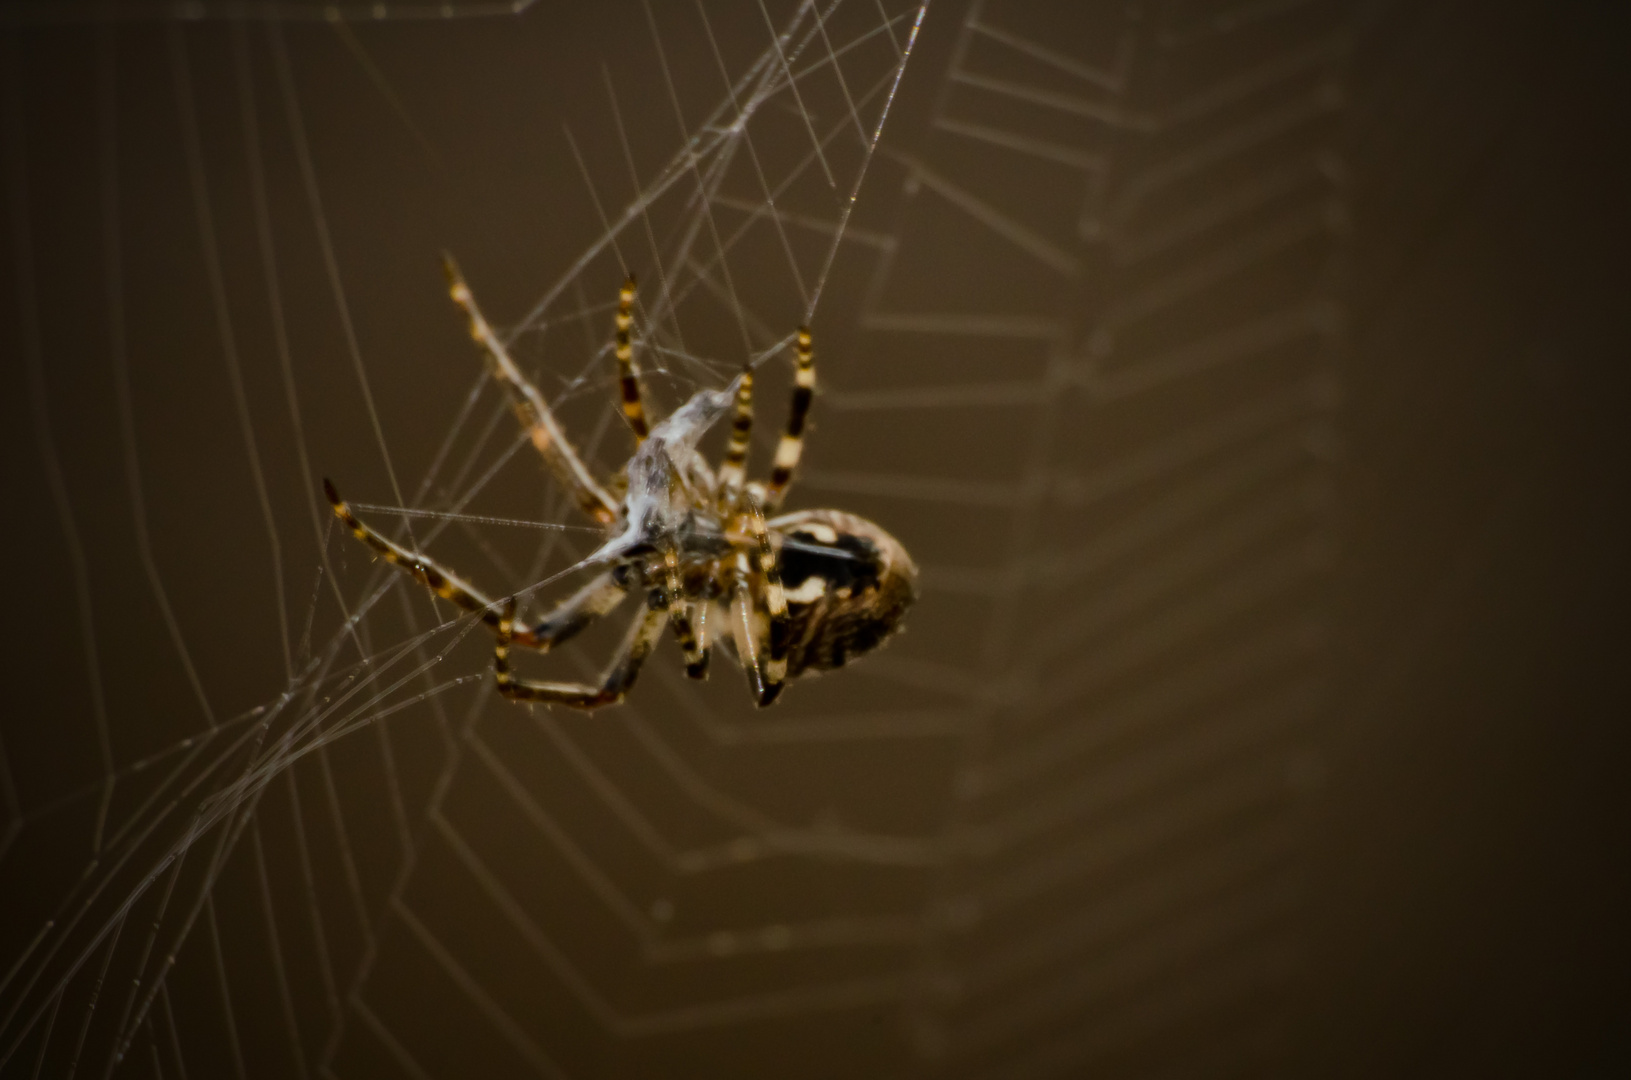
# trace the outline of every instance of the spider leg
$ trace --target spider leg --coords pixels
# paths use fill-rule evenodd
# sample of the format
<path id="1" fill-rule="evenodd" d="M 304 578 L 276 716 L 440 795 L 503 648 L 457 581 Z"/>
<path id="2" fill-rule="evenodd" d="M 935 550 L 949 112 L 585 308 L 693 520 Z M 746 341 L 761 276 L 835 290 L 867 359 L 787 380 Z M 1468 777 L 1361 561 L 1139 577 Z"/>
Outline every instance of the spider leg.
<path id="1" fill-rule="evenodd" d="M 618 516 L 618 502 L 597 481 L 569 443 L 540 391 L 522 375 L 499 338 L 481 314 L 472 293 L 452 257 L 444 254 L 444 266 L 451 297 L 468 316 L 470 336 L 485 350 L 492 374 L 505 388 L 519 421 L 527 431 L 535 447 L 563 483 L 572 490 L 581 509 L 596 522 L 610 525 Z"/>
<path id="2" fill-rule="evenodd" d="M 324 479 L 324 490 L 335 515 L 361 540 L 382 557 L 443 598 L 466 610 L 480 615 L 484 623 L 496 630 L 500 625 L 502 602 L 488 596 L 430 558 L 407 549 L 380 534 L 356 517 L 329 480 Z M 614 609 L 627 593 L 610 570 L 599 575 L 562 603 L 530 629 L 524 628 L 511 634 L 514 644 L 545 652 L 576 634 L 595 618 Z"/>
<path id="3" fill-rule="evenodd" d="M 795 386 L 786 427 L 777 448 L 769 481 L 766 487 L 763 501 L 765 510 L 773 510 L 779 507 L 791 483 L 793 475 L 802 456 L 807 416 L 814 396 L 815 376 L 811 334 L 807 327 L 801 327 L 797 334 Z"/>
<path id="4" fill-rule="evenodd" d="M 383 536 L 357 518 L 326 477 L 323 482 L 325 494 L 335 515 L 361 540 L 387 561 L 400 568 L 441 597 L 468 611 L 480 614 L 485 622 L 496 628 L 500 618 L 498 602 L 427 557 L 403 547 Z"/>
<path id="5" fill-rule="evenodd" d="M 687 675 L 694 679 L 706 679 L 709 662 L 709 652 L 700 632 L 701 621 L 693 622 L 693 614 L 701 607 L 687 602 L 683 590 L 683 582 L 676 549 L 670 547 L 664 553 L 665 581 L 662 593 L 664 607 L 678 643 L 685 657 Z"/>
<path id="6" fill-rule="evenodd" d="M 632 308 L 636 290 L 635 278 L 631 274 L 622 286 L 615 322 L 615 352 L 619 372 L 622 412 L 638 443 L 643 442 L 649 434 L 649 426 L 644 409 L 639 374 L 633 360 L 631 333 L 633 315 Z"/>
<path id="7" fill-rule="evenodd" d="M 785 592 L 781 583 L 778 562 L 761 512 L 756 505 L 746 517 L 748 526 L 756 541 L 754 550 L 738 550 L 737 571 L 731 603 L 733 629 L 739 658 L 750 673 L 759 707 L 769 706 L 779 695 L 786 681 L 789 623 Z M 759 590 L 752 589 L 750 571 L 755 569 L 763 587 Z"/>
<path id="8" fill-rule="evenodd" d="M 659 590 L 653 590 L 646 605 L 633 622 L 622 645 L 604 673 L 598 686 L 582 683 L 540 681 L 518 678 L 511 673 L 508 655 L 513 638 L 514 598 L 507 599 L 500 616 L 494 656 L 495 677 L 500 693 L 511 700 L 563 705 L 588 710 L 621 702 L 635 681 L 640 668 L 659 638 L 669 615 Z"/>
<path id="9" fill-rule="evenodd" d="M 698 680 L 707 678 L 711 654 L 707 616 L 709 606 L 705 601 L 688 605 L 688 624 L 693 630 L 695 646 L 694 661 L 691 652 L 687 651 L 687 675 Z M 682 649 L 686 644 L 682 641 Z"/>
<path id="10" fill-rule="evenodd" d="M 511 640 L 513 644 L 542 652 L 546 652 L 576 635 L 594 620 L 613 611 L 627 597 L 627 589 L 614 571 L 608 570 L 594 577 L 574 594 L 558 604 L 529 628 L 514 629 L 512 620 Z"/>
<path id="11" fill-rule="evenodd" d="M 736 503 L 744 482 L 753 419 L 752 368 L 745 368 L 739 382 L 729 441 L 718 475 L 719 505 L 721 512 L 728 512 Z"/>

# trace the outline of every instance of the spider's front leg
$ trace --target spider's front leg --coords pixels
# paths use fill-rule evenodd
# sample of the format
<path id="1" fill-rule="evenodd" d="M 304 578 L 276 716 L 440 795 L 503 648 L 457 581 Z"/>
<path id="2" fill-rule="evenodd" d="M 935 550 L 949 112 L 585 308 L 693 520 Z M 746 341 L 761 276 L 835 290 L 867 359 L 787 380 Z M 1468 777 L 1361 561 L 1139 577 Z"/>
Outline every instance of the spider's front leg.
<path id="1" fill-rule="evenodd" d="M 511 700 L 561 705 L 588 710 L 618 703 L 623 700 L 637 678 L 640 668 L 660 637 L 668 617 L 667 598 L 660 589 L 651 591 L 646 605 L 634 621 L 621 647 L 604 673 L 598 686 L 583 683 L 540 681 L 519 678 L 513 675 L 509 663 L 509 647 L 516 639 L 514 632 L 515 601 L 513 597 L 505 601 L 498 622 L 494 661 L 495 676 L 499 692 Z"/>
<path id="2" fill-rule="evenodd" d="M 443 254 L 444 269 L 452 299 L 467 315 L 469 334 L 482 348 L 488 358 L 490 371 L 503 387 L 519 420 L 538 452 L 574 494 L 581 509 L 593 520 L 608 526 L 617 519 L 618 502 L 595 478 L 565 436 L 541 392 L 524 377 L 509 354 L 503 342 L 483 316 L 469 287 L 451 256 Z"/>
<path id="3" fill-rule="evenodd" d="M 383 558 L 454 605 L 479 615 L 491 629 L 499 630 L 503 605 L 428 557 L 408 549 L 388 539 L 357 518 L 329 480 L 324 480 L 324 491 L 336 516 L 361 540 Z M 510 640 L 516 645 L 544 652 L 574 636 L 596 618 L 610 612 L 626 597 L 626 587 L 615 572 L 602 572 L 530 628 L 511 629 Z"/>
<path id="4" fill-rule="evenodd" d="M 466 610 L 479 614 L 489 626 L 497 627 L 499 614 L 497 602 L 426 556 L 409 550 L 383 536 L 357 518 L 329 479 L 323 478 L 324 492 L 333 512 L 350 530 L 357 539 L 361 540 L 387 561 L 398 567 L 439 596 Z"/>

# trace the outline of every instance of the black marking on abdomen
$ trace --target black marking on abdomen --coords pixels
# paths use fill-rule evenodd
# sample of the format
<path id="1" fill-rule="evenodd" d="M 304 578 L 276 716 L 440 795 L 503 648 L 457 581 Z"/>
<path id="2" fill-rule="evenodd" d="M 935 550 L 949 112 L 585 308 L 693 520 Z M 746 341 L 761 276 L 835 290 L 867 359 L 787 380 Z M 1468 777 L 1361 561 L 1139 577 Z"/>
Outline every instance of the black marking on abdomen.
<path id="1" fill-rule="evenodd" d="M 855 592 L 879 585 L 879 552 L 875 544 L 866 538 L 841 532 L 832 543 L 819 544 L 795 530 L 788 535 L 797 543 L 787 543 L 782 546 L 779 562 L 783 587 L 789 591 L 796 591 L 802 583 L 814 576 L 826 582 L 830 591 L 848 589 Z"/>

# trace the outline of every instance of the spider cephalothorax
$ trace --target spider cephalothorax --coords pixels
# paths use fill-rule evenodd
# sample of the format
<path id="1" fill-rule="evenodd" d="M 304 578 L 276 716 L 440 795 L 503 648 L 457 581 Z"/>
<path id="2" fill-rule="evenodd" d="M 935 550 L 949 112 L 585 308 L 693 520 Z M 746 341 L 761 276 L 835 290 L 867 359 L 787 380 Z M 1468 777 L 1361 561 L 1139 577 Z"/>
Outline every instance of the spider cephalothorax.
<path id="1" fill-rule="evenodd" d="M 692 677 L 704 678 L 715 639 L 748 672 L 759 705 L 770 705 L 790 677 L 838 667 L 878 646 L 895 631 L 915 596 L 916 567 L 902 545 L 871 521 L 836 510 L 808 510 L 767 519 L 786 494 L 802 452 L 805 423 L 814 392 L 813 354 L 808 330 L 798 332 L 796 384 L 789 417 L 768 482 L 745 481 L 753 413 L 751 369 L 722 391 L 700 391 L 655 426 L 648 423 L 631 341 L 634 283 L 631 277 L 621 291 L 615 339 L 623 413 L 638 443 L 634 454 L 607 486 L 599 482 L 571 447 L 538 389 L 523 377 L 483 317 L 454 263 L 445 262 L 450 289 L 531 440 L 589 517 L 607 530 L 607 541 L 582 565 L 597 572 L 585 585 L 529 627 L 518 623 L 515 597 L 495 601 L 423 555 L 405 549 L 361 522 L 326 479 L 325 490 L 334 511 L 359 539 L 442 597 L 481 616 L 494 631 L 497 688 L 511 699 L 593 708 L 621 701 L 666 626 L 673 629 Z M 508 656 L 513 645 L 546 653 L 622 603 L 631 593 L 646 601 L 599 685 L 523 679 L 512 674 Z M 714 471 L 697 449 L 698 441 L 734 405 L 731 435 L 722 464 Z"/>

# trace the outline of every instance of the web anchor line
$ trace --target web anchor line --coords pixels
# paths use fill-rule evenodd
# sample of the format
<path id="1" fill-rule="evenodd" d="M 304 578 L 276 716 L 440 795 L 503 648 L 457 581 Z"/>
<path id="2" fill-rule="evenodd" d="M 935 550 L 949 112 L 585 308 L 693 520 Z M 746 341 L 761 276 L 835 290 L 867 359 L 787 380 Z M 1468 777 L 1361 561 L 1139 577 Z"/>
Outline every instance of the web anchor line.
<path id="1" fill-rule="evenodd" d="M 429 1074 L 418 1035 L 391 1010 L 385 971 L 406 937 L 426 944 L 436 973 L 536 1071 L 549 1072 L 556 1051 L 498 981 L 472 963 L 468 930 L 415 898 L 433 856 L 462 849 L 456 877 L 491 900 L 511 874 L 460 811 L 472 764 L 502 763 L 519 781 L 490 787 L 504 816 L 526 815 L 524 793 L 556 830 L 528 841 L 596 904 L 615 908 L 641 962 L 679 973 L 732 967 L 732 957 L 851 956 L 912 946 L 923 930 L 917 912 L 785 908 L 677 930 L 674 897 L 654 894 L 584 834 L 558 799 L 578 784 L 586 808 L 611 813 L 663 879 L 709 889 L 732 872 L 769 876 L 803 863 L 862 878 L 919 872 L 950 857 L 943 843 L 833 807 L 812 816 L 750 792 L 708 760 L 945 740 L 959 721 L 896 696 L 865 716 L 794 716 L 774 731 L 749 730 L 661 680 L 601 730 L 491 725 L 484 673 L 465 662 L 477 617 L 407 605 L 399 582 L 339 543 L 328 520 L 289 530 L 289 514 L 310 516 L 315 467 L 350 452 L 328 434 L 341 413 L 373 449 L 375 509 L 396 520 L 395 541 L 421 548 L 477 537 L 484 574 L 527 600 L 577 568 L 600 530 L 559 507 L 491 503 L 526 444 L 497 437 L 507 407 L 486 374 L 446 404 L 452 426 L 417 458 L 396 410 L 407 359 L 386 353 L 379 328 L 409 319 L 389 274 L 363 274 L 325 116 L 313 107 L 318 36 L 280 24 L 311 13 L 283 4 L 263 40 L 255 23 L 232 27 L 230 124 L 215 104 L 204 35 L 175 29 L 171 103 L 182 138 L 173 163 L 134 139 L 131 121 L 101 136 L 114 221 L 131 238 L 148 211 L 130 178 L 154 173 L 191 195 L 197 234 L 181 273 L 155 272 L 154 253 L 130 241 L 101 259 L 130 340 L 115 362 L 127 489 L 141 496 L 123 535 L 83 537 L 90 582 L 131 545 L 165 611 L 132 615 L 131 632 L 189 642 L 168 664 L 208 713 L 209 730 L 185 737 L 162 726 L 185 712 L 168 701 L 134 726 L 127 698 L 109 697 L 106 722 L 103 780 L 67 785 L 39 804 L 18 793 L 15 740 L 5 743 L 3 858 L 20 858 L 15 834 L 60 827 L 85 805 L 99 818 L 97 852 L 0 981 L 0 1047 L 12 1069 L 27 1057 L 54 1071 L 199 1070 L 214 1039 L 227 1066 L 249 1071 L 268 1022 L 300 1075 L 321 1075 L 359 1044 Z M 613 314 L 589 302 L 650 248 L 652 300 L 632 310 L 623 352 L 660 393 L 704 388 L 743 369 L 791 362 L 800 340 L 785 329 L 817 314 L 846 239 L 875 258 L 890 239 L 850 228 L 929 7 L 866 0 L 759 4 L 775 22 L 742 51 L 739 26 L 712 26 L 682 9 L 647 9 L 682 138 L 665 165 L 641 179 L 636 166 L 654 160 L 614 67 L 619 162 L 584 161 L 595 197 L 623 209 L 518 322 L 489 328 L 514 368 L 568 409 L 585 410 L 613 369 L 605 341 L 582 347 L 562 330 L 598 330 Z M 853 1011 L 901 1000 L 902 978 L 837 967 L 830 977 L 768 989 L 731 984 L 713 1000 L 623 1001 L 546 912 L 532 927 L 562 953 L 556 977 L 601 1001 L 606 1033 L 628 1040 Z M 187 473 L 189 520 L 210 542 L 184 549 L 163 527 L 184 482 L 170 475 L 157 433 L 189 430 L 171 402 L 153 397 L 144 304 L 154 297 L 180 301 L 221 353 L 192 406 L 226 421 L 232 442 L 216 462 L 231 481 Z M 382 123 L 401 126 L 414 98 L 393 88 L 400 60 L 366 22 L 432 16 L 442 4 L 331 5 L 327 17 L 347 20 L 340 56 L 382 99 Z M 262 707 L 240 712 L 218 649 L 223 638 L 240 649 L 245 674 L 266 655 L 284 665 Z M 602 418 L 572 429 L 595 479 L 611 475 L 627 432 Z M 568 782 L 544 792 L 519 771 L 526 751 L 504 741 L 529 730 Z M 722 313 L 742 329 L 741 355 L 710 356 L 706 328 Z M 301 592 L 294 613 L 243 600 L 270 577 Z M 142 54 L 126 49 L 108 94 L 153 75 Z M 920 675 L 905 662 L 876 669 L 885 690 L 915 688 Z M 697 41 L 717 34 L 715 55 L 672 50 L 682 18 Z M 58 440 L 88 434 L 46 389 Z M 227 570 L 206 609 L 179 583 Z M 504 546 L 530 529 L 546 534 L 530 567 Z M 77 518 L 90 508 L 74 461 L 62 501 Z M 412 123 L 415 150 L 448 160 L 431 124 Z M 367 727 L 381 733 L 379 754 L 360 764 L 349 738 Z M 631 770 L 650 770 L 680 812 L 655 805 Z M 272 569 L 239 561 L 238 539 L 271 548 Z M 795 540 L 787 550 L 842 563 L 856 554 Z M 113 633 L 95 591 L 97 620 L 86 631 L 105 656 Z M 250 981 L 270 977 L 274 1008 L 251 1009 Z M 723 73 L 704 109 L 691 100 L 716 67 Z M 594 740 L 615 729 L 629 741 L 620 758 Z M 252 904 L 226 904 L 241 877 L 255 886 Z M 454 16 L 499 12 L 494 5 L 453 3 Z M 547 18 L 533 7 L 514 27 L 524 33 Z M 469 252 L 471 278 L 495 275 Z M 126 32 L 121 23 L 100 23 L 107 42 Z M 255 633 L 277 623 L 264 655 Z M 202 985 L 217 1008 L 194 1008 Z M 443 33 L 478 25 L 453 17 Z"/>

